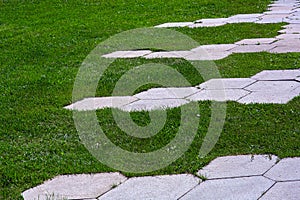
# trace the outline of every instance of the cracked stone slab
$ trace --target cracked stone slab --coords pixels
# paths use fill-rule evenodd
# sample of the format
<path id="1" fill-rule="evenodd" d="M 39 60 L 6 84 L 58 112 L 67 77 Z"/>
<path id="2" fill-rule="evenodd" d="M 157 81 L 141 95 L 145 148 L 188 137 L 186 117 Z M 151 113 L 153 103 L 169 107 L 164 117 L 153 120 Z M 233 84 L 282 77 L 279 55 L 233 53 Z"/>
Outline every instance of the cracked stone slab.
<path id="1" fill-rule="evenodd" d="M 278 163 L 265 174 L 265 176 L 273 180 L 278 181 L 296 181 L 294 180 L 300 181 L 300 158 L 286 158 L 279 161 L 281 162 Z"/>
<path id="2" fill-rule="evenodd" d="M 268 171 L 272 166 L 274 166 L 278 158 L 276 156 L 262 155 L 240 155 L 238 156 L 229 156 L 221 157 L 217 158 L 210 163 L 202 169 L 198 171 L 197 175 L 204 176 L 209 179 L 231 178 L 236 177 L 241 177 L 254 176 L 261 175 Z"/>
<path id="3" fill-rule="evenodd" d="M 265 70 L 251 77 L 252 79 L 266 81 L 284 80 L 295 80 L 299 75 L 300 77 L 300 70 L 298 69 L 294 69 L 296 70 Z"/>
<path id="4" fill-rule="evenodd" d="M 218 199 L 227 200 L 247 200 L 257 199 L 273 185 L 275 182 L 261 176 L 257 177 L 249 177 L 230 179 L 208 180 L 195 187 L 192 191 L 189 192 L 185 195 L 179 200 L 188 200 L 192 199 L 203 200 L 214 200 Z"/>
<path id="5" fill-rule="evenodd" d="M 194 87 L 186 87 L 182 88 L 154 88 L 144 92 L 134 95 L 135 98 L 146 100 L 153 99 L 151 100 L 158 99 L 183 99 L 195 93 L 200 91 L 200 90 Z"/>
<path id="6" fill-rule="evenodd" d="M 275 93 L 278 92 L 287 92 L 291 91 L 296 88 L 300 86 L 300 83 L 295 81 L 259 81 L 247 87 L 244 89 L 254 92 L 266 92 L 271 91 Z"/>
<path id="7" fill-rule="evenodd" d="M 267 193 L 260 198 L 260 200 L 281 199 L 295 200 L 299 200 L 300 194 L 300 181 L 294 181 L 292 182 L 279 182 L 274 185 Z"/>
<path id="8" fill-rule="evenodd" d="M 183 174 L 179 175 L 171 175 L 148 177 L 139 177 L 131 178 L 121 185 L 115 188 L 102 196 L 97 199 L 99 200 L 124 200 L 155 199 L 166 200 L 173 199 L 177 199 L 193 188 L 200 183 L 200 179 L 197 178 L 191 175 Z"/>
<path id="9" fill-rule="evenodd" d="M 152 52 L 148 50 L 137 50 L 135 51 L 118 51 L 108 54 L 102 56 L 102 57 L 109 58 L 135 58 L 147 55 L 148 54 Z"/>
<path id="10" fill-rule="evenodd" d="M 156 52 L 149 54 L 145 56 L 144 57 L 148 59 L 159 58 L 183 58 L 185 56 L 192 54 L 192 52 L 188 51 L 172 51 L 168 52 Z"/>
<path id="11" fill-rule="evenodd" d="M 117 96 L 113 97 L 103 97 L 87 98 L 80 101 L 74 103 L 63 108 L 71 110 L 85 111 L 101 109 L 106 108 L 118 108 L 138 100 L 137 98 L 129 96 L 122 96 L 118 97 Z"/>
<path id="12" fill-rule="evenodd" d="M 185 56 L 184 59 L 192 61 L 201 60 L 220 60 L 227 57 L 232 54 L 231 52 L 227 51 L 222 52 L 222 51 L 212 53 L 206 52 L 194 52 L 193 50 L 192 54 Z"/>
<path id="13" fill-rule="evenodd" d="M 169 23 L 165 23 L 160 25 L 154 26 L 157 28 L 164 28 L 179 27 L 185 27 L 193 24 L 193 22 L 173 22 Z"/>
<path id="14" fill-rule="evenodd" d="M 95 198 L 106 192 L 111 189 L 114 185 L 118 185 L 128 179 L 119 173 L 102 173 L 100 174 L 93 174 L 69 175 L 59 176 L 51 180 L 47 181 L 41 185 L 23 192 L 22 195 L 25 200 L 46 200 L 51 196 L 56 198 L 79 199 L 90 199 Z"/>
<path id="15" fill-rule="evenodd" d="M 242 89 L 256 82 L 256 80 L 249 78 L 229 78 L 225 79 L 211 79 L 199 85 L 198 87 L 202 89 L 207 89 L 211 90 L 218 89 Z"/>
<path id="16" fill-rule="evenodd" d="M 241 98 L 249 94 L 250 92 L 247 91 L 242 89 L 226 89 L 222 90 L 202 90 L 199 92 L 193 95 L 186 98 L 187 99 L 191 101 L 207 101 L 205 100 L 217 101 L 221 102 L 228 101 L 236 101 Z"/>
<path id="17" fill-rule="evenodd" d="M 253 45 L 266 44 L 270 44 L 276 41 L 276 39 L 274 38 L 255 38 L 253 39 L 245 39 L 237 42 L 234 44 L 241 45 Z"/>
<path id="18" fill-rule="evenodd" d="M 246 53 L 263 52 L 268 51 L 274 48 L 275 46 L 272 44 L 262 44 L 260 45 L 241 45 L 237 47 L 236 47 L 231 50 L 230 51 L 234 53 Z"/>
<path id="19" fill-rule="evenodd" d="M 121 110 L 129 112 L 138 111 L 143 111 L 162 110 L 166 110 L 164 109 L 179 107 L 188 103 L 190 102 L 184 99 L 159 99 L 157 100 L 139 100 L 124 106 L 120 108 Z"/>
<path id="20" fill-rule="evenodd" d="M 246 104 L 250 104 L 257 103 L 262 104 L 266 103 L 275 104 L 285 104 L 287 103 L 295 97 L 299 95 L 299 92 L 297 95 L 296 92 L 290 91 L 291 92 L 281 91 L 283 92 L 277 91 L 260 91 L 258 92 L 252 92 L 248 95 L 238 100 L 239 103 Z"/>

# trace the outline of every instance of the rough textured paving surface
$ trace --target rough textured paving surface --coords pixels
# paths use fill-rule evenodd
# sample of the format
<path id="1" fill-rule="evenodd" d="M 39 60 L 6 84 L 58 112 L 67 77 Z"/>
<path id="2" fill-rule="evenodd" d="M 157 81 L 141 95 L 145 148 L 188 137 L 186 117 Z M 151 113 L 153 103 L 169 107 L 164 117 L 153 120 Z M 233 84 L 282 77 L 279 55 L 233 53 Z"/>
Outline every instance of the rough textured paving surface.
<path id="1" fill-rule="evenodd" d="M 218 157 L 198 172 L 199 177 L 190 174 L 151 176 L 127 178 L 118 173 L 107 173 L 91 175 L 79 175 L 59 176 L 36 187 L 28 190 L 22 193 L 25 200 L 46 199 L 49 197 L 56 197 L 56 199 L 94 199 L 130 200 L 149 199 L 167 199 L 202 200 L 227 199 L 245 199 L 254 200 L 259 198 L 264 199 L 299 199 L 300 183 L 300 175 L 299 170 L 300 158 L 288 158 L 280 160 L 275 156 L 271 155 L 241 155 L 237 156 Z M 201 181 L 200 177 L 205 177 L 206 181 Z"/>

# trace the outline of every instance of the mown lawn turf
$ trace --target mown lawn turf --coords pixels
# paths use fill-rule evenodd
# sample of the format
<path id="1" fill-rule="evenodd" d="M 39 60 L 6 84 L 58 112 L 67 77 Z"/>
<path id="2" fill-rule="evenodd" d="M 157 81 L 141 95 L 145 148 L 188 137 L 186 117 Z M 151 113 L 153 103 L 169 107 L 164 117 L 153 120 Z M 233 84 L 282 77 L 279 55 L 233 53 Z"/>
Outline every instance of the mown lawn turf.
<path id="1" fill-rule="evenodd" d="M 21 199 L 21 192 L 59 174 L 106 172 L 113 170 L 94 159 L 80 142 L 72 117 L 72 112 L 62 108 L 71 103 L 73 83 L 82 61 L 97 44 L 115 34 L 138 27 L 149 27 L 167 22 L 180 21 L 192 21 L 203 18 L 224 17 L 240 13 L 262 13 L 270 2 L 269 0 L 209 0 L 199 1 L 193 0 L 167 1 L 147 0 L 81 1 L 71 0 L 67 1 L 49 0 L 42 1 L 28 0 L 0 1 L 0 170 L 0 199 Z M 219 141 L 207 158 L 201 160 L 197 157 L 210 115 L 209 102 L 200 102 L 201 120 L 197 136 L 188 152 L 167 168 L 151 173 L 160 174 L 194 172 L 217 156 L 244 153 L 272 153 L 281 157 L 292 156 L 299 156 L 299 107 L 300 99 L 296 98 L 287 105 L 242 105 L 232 102 L 228 104 L 226 124 Z M 237 54 L 215 62 L 224 77 L 248 77 L 264 69 L 288 69 L 299 68 L 299 54 L 279 54 L 257 53 L 253 54 Z M 279 25 L 235 24 L 210 29 L 188 30 L 178 30 L 191 35 L 202 44 L 231 42 L 250 37 L 268 37 L 276 35 Z M 107 125 L 113 123 L 110 109 L 97 111 L 99 123 L 105 127 L 108 135 L 115 133 L 125 136 L 118 143 L 124 148 L 132 148 L 136 151 L 150 151 L 161 146 L 174 136 L 174 127 L 178 126 L 178 109 L 168 110 L 170 124 L 151 142 L 152 146 L 140 146 L 141 141 L 136 140 L 126 144 L 130 140 L 114 126 Z M 150 62 L 143 59 L 118 59 L 108 73 L 111 75 L 100 80 L 97 95 L 108 96 L 112 90 L 114 84 L 122 74 L 119 70 L 122 66 L 125 71 L 133 67 L 137 63 Z M 202 81 L 201 77 L 189 71 L 191 67 L 189 63 L 180 59 L 164 59 L 151 61 L 165 63 L 179 70 L 194 86 Z M 141 125 L 149 123 L 146 113 L 132 113 L 133 121 Z M 204 30 L 211 31 L 212 37 L 203 36 Z M 235 28 L 228 32 L 229 27 Z"/>

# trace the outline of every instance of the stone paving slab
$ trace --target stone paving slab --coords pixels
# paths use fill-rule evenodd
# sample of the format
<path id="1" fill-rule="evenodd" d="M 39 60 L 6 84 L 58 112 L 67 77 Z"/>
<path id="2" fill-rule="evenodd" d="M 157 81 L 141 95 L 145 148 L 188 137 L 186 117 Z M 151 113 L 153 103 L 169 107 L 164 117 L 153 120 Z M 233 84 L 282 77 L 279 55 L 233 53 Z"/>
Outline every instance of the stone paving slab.
<path id="1" fill-rule="evenodd" d="M 179 27 L 185 27 L 193 24 L 193 22 L 172 22 L 170 23 L 166 23 L 159 25 L 158 25 L 154 27 L 160 28 L 164 28 Z"/>
<path id="2" fill-rule="evenodd" d="M 194 52 L 191 54 L 184 57 L 184 59 L 191 61 L 202 60 L 220 60 L 225 58 L 229 56 L 230 54 L 231 56 L 231 52 L 227 51 L 221 52 L 221 51 L 219 52 L 210 53 L 206 52 Z"/>
<path id="3" fill-rule="evenodd" d="M 300 38 L 300 34 L 280 34 L 280 35 L 275 37 L 275 38 L 280 39 L 299 39 Z"/>
<path id="4" fill-rule="evenodd" d="M 143 56 L 148 54 L 152 52 L 148 50 L 137 50 L 135 51 L 118 51 L 108 54 L 102 56 L 102 57 L 109 58 L 135 58 Z"/>
<path id="5" fill-rule="evenodd" d="M 241 45 L 253 45 L 266 44 L 270 44 L 278 40 L 274 38 L 254 38 L 252 39 L 245 39 L 237 42 L 234 44 Z"/>
<path id="6" fill-rule="evenodd" d="M 262 104 L 286 104 L 295 97 L 299 95 L 299 93 L 297 94 L 294 93 L 290 91 L 291 92 L 284 92 L 286 91 L 281 92 L 277 91 L 278 92 L 270 91 L 261 91 L 257 92 L 252 92 L 248 95 L 236 101 L 242 104 L 257 104 L 255 103 Z"/>
<path id="7" fill-rule="evenodd" d="M 278 181 L 300 181 L 300 158 L 285 158 L 287 159 L 283 159 L 266 173 L 265 176 L 273 180 Z"/>
<path id="8" fill-rule="evenodd" d="M 114 96 L 116 97 L 103 97 L 87 98 L 65 107 L 63 108 L 71 110 L 85 111 L 101 109 L 106 108 L 117 108 L 121 107 L 138 100 L 137 98 L 129 96 L 124 96 L 120 97 Z"/>
<path id="9" fill-rule="evenodd" d="M 279 182 L 274 185 L 267 193 L 260 198 L 260 200 L 285 200 L 283 199 L 292 200 L 299 200 L 300 194 L 300 181 L 295 181 L 297 182 Z"/>
<path id="10" fill-rule="evenodd" d="M 249 94 L 250 92 L 247 91 L 242 89 L 226 89 L 222 90 L 202 90 L 199 92 L 195 94 L 188 97 L 187 98 L 188 100 L 193 101 L 206 101 L 206 100 L 222 102 L 227 101 L 236 101 L 245 96 Z"/>
<path id="11" fill-rule="evenodd" d="M 201 89 L 207 89 L 211 90 L 218 89 L 216 90 L 229 89 L 242 89 L 256 82 L 256 80 L 249 78 L 229 78 L 225 79 L 219 78 L 221 79 L 211 79 L 203 83 L 198 86 L 197 87 Z"/>
<path id="12" fill-rule="evenodd" d="M 299 46 L 283 46 L 279 47 L 275 47 L 274 49 L 269 50 L 270 53 L 288 53 L 295 52 L 293 53 L 300 52 L 300 50 Z"/>
<path id="13" fill-rule="evenodd" d="M 132 200 L 151 199 L 168 200 L 173 199 L 177 199 L 192 189 L 202 181 L 192 175 L 182 174 L 180 175 L 170 175 L 162 176 L 146 177 L 142 177 L 132 178 L 128 180 L 121 185 L 100 197 L 98 200 Z"/>
<path id="14" fill-rule="evenodd" d="M 22 193 L 24 200 L 47 200 L 48 197 L 60 198 L 75 199 L 83 199 L 94 198 L 103 194 L 111 189 L 113 185 L 118 185 L 128 179 L 119 173 L 102 173 L 100 174 L 93 174 L 69 175 L 59 176 L 49 181 L 47 181 L 41 185 L 26 191 Z"/>
<path id="15" fill-rule="evenodd" d="M 222 26 L 226 24 L 226 22 L 218 22 L 212 23 L 213 22 L 209 23 L 195 23 L 188 26 L 189 28 L 193 28 L 206 27 L 213 27 Z"/>
<path id="16" fill-rule="evenodd" d="M 285 80 L 295 80 L 299 75 L 300 77 L 300 70 L 298 69 L 294 69 L 296 70 L 265 70 L 251 77 L 251 79 L 259 80 L 264 81 L 268 81 Z"/>
<path id="17" fill-rule="evenodd" d="M 236 47 L 231 50 L 230 51 L 234 53 L 248 53 L 261 52 L 265 52 L 270 50 L 276 47 L 274 46 L 276 45 L 270 44 L 263 44 L 259 45 L 243 45 Z"/>
<path id="18" fill-rule="evenodd" d="M 182 99 L 200 91 L 201 90 L 194 87 L 183 87 L 181 88 L 154 88 L 144 92 L 134 95 L 134 97 L 145 100 L 150 99 L 154 100 L 155 99 Z"/>
<path id="19" fill-rule="evenodd" d="M 265 92 L 269 91 L 276 92 L 287 92 L 291 91 L 296 88 L 300 86 L 300 83 L 299 83 L 295 81 L 284 81 L 284 83 L 283 85 L 283 81 L 259 81 L 245 88 L 245 89 L 250 91 L 257 92 Z"/>
<path id="20" fill-rule="evenodd" d="M 241 178 L 229 179 L 209 180 L 202 183 L 196 187 L 191 191 L 184 196 L 179 200 L 214 200 L 218 199 L 227 200 L 252 200 L 257 199 L 272 186 L 275 182 L 260 176 L 258 177 L 247 177 Z"/>
<path id="21" fill-rule="evenodd" d="M 208 165 L 202 169 L 198 171 L 197 175 L 206 177 L 208 179 L 216 179 L 225 178 L 242 177 L 255 176 L 262 175 L 268 171 L 272 167 L 273 167 L 278 159 L 276 156 L 262 155 L 241 155 L 239 156 L 231 156 L 219 157 L 214 160 Z"/>
<path id="22" fill-rule="evenodd" d="M 162 110 L 166 110 L 164 109 L 179 107 L 188 103 L 190 102 L 184 99 L 160 99 L 158 100 L 139 100 L 127 105 L 120 107 L 121 110 L 129 112 L 138 111 L 143 111 Z"/>
<path id="23" fill-rule="evenodd" d="M 233 44 L 214 44 L 212 45 L 202 45 L 193 49 L 190 50 L 193 52 L 201 52 L 206 51 L 210 53 L 221 52 L 227 51 L 233 49 L 235 47 L 237 47 L 237 45 Z"/>
<path id="24" fill-rule="evenodd" d="M 189 51 L 171 51 L 169 52 L 156 52 L 149 54 L 145 56 L 144 57 L 148 59 L 159 58 L 182 58 L 191 54 L 193 54 Z"/>

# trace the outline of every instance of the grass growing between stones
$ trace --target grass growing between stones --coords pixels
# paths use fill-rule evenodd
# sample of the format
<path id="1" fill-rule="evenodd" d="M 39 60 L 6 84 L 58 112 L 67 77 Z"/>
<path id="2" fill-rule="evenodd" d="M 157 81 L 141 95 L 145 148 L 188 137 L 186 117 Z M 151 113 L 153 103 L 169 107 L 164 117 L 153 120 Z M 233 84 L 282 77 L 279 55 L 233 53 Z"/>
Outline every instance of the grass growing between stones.
<path id="1" fill-rule="evenodd" d="M 32 1 L 0 1 L 0 8 L 0 126 L 0 199 L 20 199 L 21 192 L 59 174 L 86 173 L 107 172 L 112 170 L 95 159 L 80 142 L 72 117 L 72 112 L 63 109 L 62 107 L 71 103 L 73 84 L 79 67 L 86 56 L 98 43 L 119 32 L 140 27 L 148 27 L 171 21 L 193 21 L 197 19 L 212 17 L 227 17 L 234 14 L 263 12 L 270 1 L 219 0 L 191 1 L 184 0 L 176 1 L 107 1 Z M 200 127 L 191 148 L 179 159 L 168 167 L 151 174 L 160 174 L 194 172 L 217 156 L 244 153 L 273 153 L 282 157 L 289 156 L 299 156 L 299 107 L 300 99 L 296 98 L 287 105 L 242 105 L 232 102 L 228 104 L 226 124 L 220 139 L 210 155 L 202 160 L 197 157 L 210 115 L 209 102 L 199 102 L 201 117 Z M 299 54 L 282 54 L 276 55 L 264 53 L 255 54 L 237 54 L 216 62 L 223 77 L 248 77 L 264 69 L 288 69 L 299 68 Z M 99 121 L 105 128 L 108 135 L 115 141 L 121 134 L 120 146 L 138 151 L 150 151 L 161 146 L 174 136 L 174 126 L 178 126 L 179 109 L 169 110 L 170 122 L 158 138 L 154 138 L 150 147 L 138 140 L 130 141 L 113 123 L 109 109 L 97 111 Z M 277 31 L 279 25 L 245 25 L 233 25 L 238 29 L 224 35 L 229 26 L 214 28 L 218 39 L 198 37 L 206 43 L 229 42 L 247 38 L 239 29 L 255 27 L 257 33 L 256 37 L 268 37 Z M 115 83 L 124 72 L 138 64 L 151 62 L 144 59 L 118 59 L 106 74 L 110 76 L 100 80 L 97 95 L 109 96 Z M 194 85 L 202 82 L 202 78 L 193 72 L 190 64 L 180 59 L 164 59 L 151 61 L 168 64 L 178 70 Z M 132 113 L 135 122 L 142 125 L 149 123 L 146 113 Z M 264 30 L 273 30 L 272 34 Z M 255 37 L 256 31 L 251 36 Z"/>

